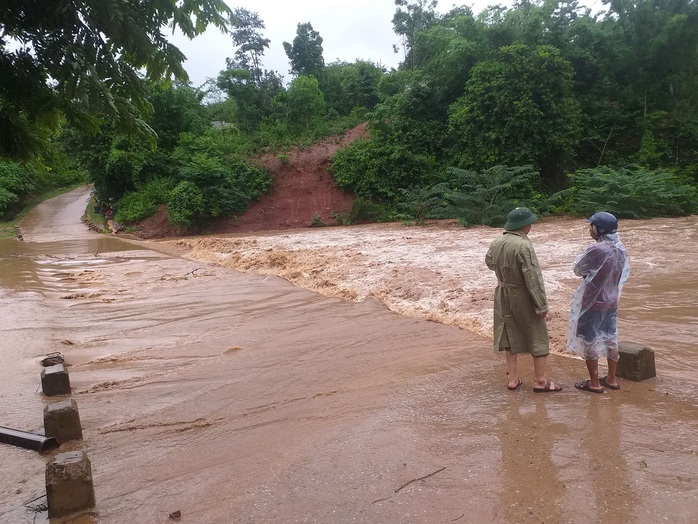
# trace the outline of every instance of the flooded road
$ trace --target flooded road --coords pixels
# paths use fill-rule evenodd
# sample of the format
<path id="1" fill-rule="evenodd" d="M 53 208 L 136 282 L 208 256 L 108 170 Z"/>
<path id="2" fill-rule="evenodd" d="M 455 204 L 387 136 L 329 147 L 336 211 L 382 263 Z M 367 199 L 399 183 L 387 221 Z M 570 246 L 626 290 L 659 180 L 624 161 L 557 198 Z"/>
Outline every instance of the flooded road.
<path id="1" fill-rule="evenodd" d="M 97 510 L 70 523 L 164 523 L 178 509 L 187 523 L 275 523 L 605 522 L 695 522 L 698 511 L 698 422 L 695 294 L 698 276 L 690 261 L 696 249 L 696 217 L 622 223 L 621 235 L 632 258 L 632 273 L 621 302 L 620 339 L 645 343 L 655 348 L 659 378 L 641 383 L 622 381 L 622 391 L 587 396 L 570 386 L 584 375 L 582 362 L 569 358 L 551 358 L 549 375 L 567 387 L 554 396 L 532 394 L 530 360 L 522 361 L 523 389 L 509 394 L 503 364 L 490 350 L 492 275 L 483 265 L 484 250 L 497 231 L 487 228 L 465 230 L 449 223 L 417 229 L 394 224 L 141 244 L 92 233 L 78 222 L 89 195 L 84 188 L 43 205 L 21 225 L 25 243 L 10 240 L 0 243 L 3 375 L 1 425 L 32 431 L 41 430 L 45 399 L 39 392 L 39 357 L 56 349 L 65 355 L 85 438 L 67 449 L 85 449 L 93 465 Z M 540 258 L 553 308 L 550 324 L 554 344 L 560 352 L 569 298 L 576 284 L 569 265 L 587 242 L 583 221 L 557 218 L 535 226 L 531 236 Z M 45 456 L 0 444 L 0 523 L 49 522 L 34 501 L 44 493 Z"/>
<path id="2" fill-rule="evenodd" d="M 169 242 L 187 257 L 253 273 L 279 276 L 297 285 L 325 295 L 360 301 L 371 295 L 399 314 L 454 325 L 490 338 L 492 333 L 492 305 L 495 276 L 483 263 L 488 244 L 500 231 L 487 227 L 465 229 L 453 222 L 442 222 L 428 227 L 408 227 L 390 224 L 307 230 L 295 232 L 221 238 L 195 238 Z M 621 301 L 619 327 L 621 341 L 641 343 L 655 348 L 661 374 L 698 383 L 698 317 L 698 268 L 695 263 L 695 254 L 698 250 L 698 216 L 673 219 L 622 221 L 620 233 L 631 259 L 631 275 Z M 548 320 L 554 351 L 564 352 L 571 297 L 580 280 L 570 271 L 573 260 L 591 240 L 585 220 L 551 218 L 534 225 L 530 235 L 542 266 L 551 309 Z"/>

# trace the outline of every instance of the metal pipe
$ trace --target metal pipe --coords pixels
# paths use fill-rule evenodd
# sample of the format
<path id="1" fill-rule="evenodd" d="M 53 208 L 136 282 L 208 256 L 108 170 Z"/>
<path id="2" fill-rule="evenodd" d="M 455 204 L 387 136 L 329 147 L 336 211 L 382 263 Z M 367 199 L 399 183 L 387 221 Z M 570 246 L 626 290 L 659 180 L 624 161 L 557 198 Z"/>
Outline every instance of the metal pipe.
<path id="1" fill-rule="evenodd" d="M 55 449 L 60 445 L 56 438 L 23 431 L 0 426 L 0 442 L 28 449 L 37 451 L 41 454 L 48 451 Z"/>

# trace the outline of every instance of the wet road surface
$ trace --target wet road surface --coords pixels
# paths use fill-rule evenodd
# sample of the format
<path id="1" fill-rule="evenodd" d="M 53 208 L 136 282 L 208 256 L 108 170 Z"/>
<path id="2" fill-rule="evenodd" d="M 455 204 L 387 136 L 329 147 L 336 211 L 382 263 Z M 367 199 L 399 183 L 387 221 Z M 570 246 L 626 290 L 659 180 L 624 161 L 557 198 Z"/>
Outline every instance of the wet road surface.
<path id="1" fill-rule="evenodd" d="M 522 361 L 523 389 L 506 392 L 504 367 L 486 337 L 449 325 L 398 314 L 385 308 L 380 296 L 359 302 L 313 293 L 274 276 L 238 272 L 216 264 L 174 257 L 73 227 L 68 202 L 87 202 L 85 190 L 59 198 L 30 228 L 23 224 L 23 235 L 36 243 L 9 241 L 2 244 L 2 355 L 6 374 L 1 386 L 4 425 L 32 431 L 42 429 L 42 410 L 48 400 L 38 393 L 40 356 L 58 349 L 65 354 L 85 436 L 83 443 L 68 443 L 67 449 L 85 449 L 92 463 L 97 499 L 96 513 L 71 520 L 76 523 L 168 523 L 170 512 L 181 510 L 181 523 L 300 522 L 428 523 L 449 522 L 695 522 L 698 514 L 698 410 L 692 381 L 683 378 L 683 367 L 692 350 L 689 338 L 673 372 L 643 383 L 622 382 L 623 390 L 602 395 L 582 394 L 570 386 L 583 373 L 580 361 L 551 357 L 549 376 L 568 387 L 557 395 L 532 394 L 530 360 Z M 44 493 L 45 456 L 4 445 L 0 446 L 0 523 L 48 522 L 43 511 L 33 512 L 26 504 Z M 677 289 L 673 298 L 664 296 L 652 305 L 658 340 L 688 326 L 671 314 L 663 321 L 657 309 L 686 299 Z M 644 314 L 639 304 L 623 322 Z"/>

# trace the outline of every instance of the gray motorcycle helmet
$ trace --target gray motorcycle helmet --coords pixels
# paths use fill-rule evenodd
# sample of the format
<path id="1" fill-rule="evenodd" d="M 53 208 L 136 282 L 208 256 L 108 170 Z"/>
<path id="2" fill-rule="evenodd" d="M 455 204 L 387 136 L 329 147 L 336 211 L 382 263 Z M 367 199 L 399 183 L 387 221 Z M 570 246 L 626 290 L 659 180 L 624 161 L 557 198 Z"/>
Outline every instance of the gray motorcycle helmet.
<path id="1" fill-rule="evenodd" d="M 607 212 L 597 212 L 587 219 L 587 222 L 593 224 L 599 229 L 601 234 L 615 233 L 618 229 L 618 221 L 616 217 L 612 214 Z"/>

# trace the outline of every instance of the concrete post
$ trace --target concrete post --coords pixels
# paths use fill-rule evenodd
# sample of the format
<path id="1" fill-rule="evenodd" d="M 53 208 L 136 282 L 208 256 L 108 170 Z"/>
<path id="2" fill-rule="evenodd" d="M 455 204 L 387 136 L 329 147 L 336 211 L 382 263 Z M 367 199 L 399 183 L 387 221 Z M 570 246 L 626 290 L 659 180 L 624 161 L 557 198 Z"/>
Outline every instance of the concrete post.
<path id="1" fill-rule="evenodd" d="M 57 364 L 43 368 L 41 375 L 42 390 L 45 396 L 68 395 L 71 393 L 69 377 L 67 372 L 62 364 Z"/>
<path id="2" fill-rule="evenodd" d="M 656 371 L 654 353 L 653 349 L 638 344 L 628 343 L 619 343 L 619 349 L 620 357 L 617 370 L 617 376 L 623 378 L 635 381 L 640 381 L 656 377 Z"/>
<path id="3" fill-rule="evenodd" d="M 43 367 L 52 366 L 58 364 L 64 364 L 64 358 L 62 354 L 58 352 L 54 352 L 47 355 L 41 360 L 41 364 Z"/>
<path id="4" fill-rule="evenodd" d="M 44 408 L 44 434 L 48 437 L 55 437 L 61 444 L 69 440 L 82 439 L 82 432 L 80 418 L 77 403 L 71 399 L 66 400 L 49 404 Z"/>
<path id="5" fill-rule="evenodd" d="M 58 518 L 73 513 L 95 507 L 95 495 L 90 461 L 85 453 L 81 451 L 59 453 L 46 466 L 46 488 L 49 518 Z"/>

